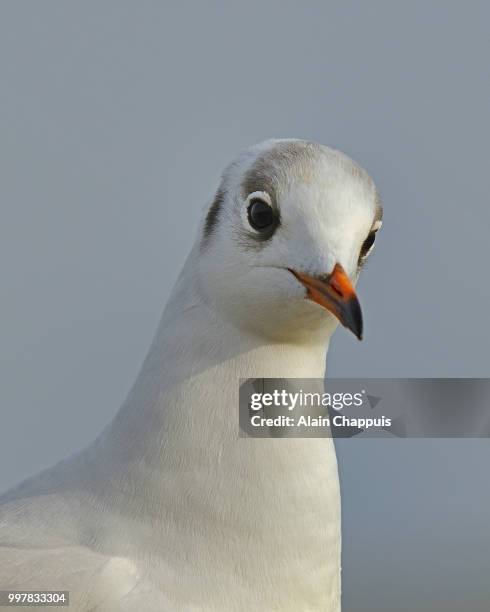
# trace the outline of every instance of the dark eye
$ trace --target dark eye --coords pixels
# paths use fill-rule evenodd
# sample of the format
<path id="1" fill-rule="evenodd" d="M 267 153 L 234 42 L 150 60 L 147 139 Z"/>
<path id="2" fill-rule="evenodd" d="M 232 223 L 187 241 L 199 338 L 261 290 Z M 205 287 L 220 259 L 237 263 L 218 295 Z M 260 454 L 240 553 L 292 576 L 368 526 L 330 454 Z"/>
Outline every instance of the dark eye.
<path id="1" fill-rule="evenodd" d="M 376 236 L 376 232 L 372 230 L 364 242 L 361 248 L 360 255 L 360 260 L 364 259 L 367 255 L 373 246 L 375 241 Z"/>
<path id="2" fill-rule="evenodd" d="M 273 225 L 275 221 L 275 216 L 272 207 L 263 200 L 255 198 L 250 201 L 248 209 L 248 219 L 251 226 L 258 231 L 266 229 Z"/>

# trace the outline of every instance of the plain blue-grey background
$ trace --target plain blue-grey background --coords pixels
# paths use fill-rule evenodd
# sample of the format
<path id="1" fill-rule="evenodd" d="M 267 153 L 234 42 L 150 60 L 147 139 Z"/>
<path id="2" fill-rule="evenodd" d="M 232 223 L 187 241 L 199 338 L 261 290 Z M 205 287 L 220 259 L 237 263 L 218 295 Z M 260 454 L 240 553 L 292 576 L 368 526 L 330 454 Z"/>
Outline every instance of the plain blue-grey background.
<path id="1" fill-rule="evenodd" d="M 217 2 L 4 0 L 0 7 L 0 307 L 0 490 L 89 442 L 117 411 L 135 377 L 150 342 L 165 301 L 194 238 L 201 209 L 214 190 L 222 167 L 244 147 L 269 137 L 307 137 L 341 149 L 365 166 L 377 182 L 385 204 L 385 223 L 375 252 L 358 286 L 367 322 L 363 344 L 341 330 L 334 336 L 328 364 L 328 375 L 370 377 L 489 376 L 490 292 L 488 277 L 490 220 L 489 191 L 489 3 L 474 1 L 278 1 Z M 338 445 L 343 494 L 343 533 L 344 611 L 349 612 L 482 611 L 490 609 L 490 499 L 489 488 L 490 442 L 480 441 L 350 440 Z"/>

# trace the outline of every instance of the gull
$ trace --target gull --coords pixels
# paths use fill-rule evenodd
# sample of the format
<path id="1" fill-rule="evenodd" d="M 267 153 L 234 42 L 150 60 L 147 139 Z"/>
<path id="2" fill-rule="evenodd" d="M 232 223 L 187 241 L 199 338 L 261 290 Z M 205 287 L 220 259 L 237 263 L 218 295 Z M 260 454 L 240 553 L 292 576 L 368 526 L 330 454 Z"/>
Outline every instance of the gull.
<path id="1" fill-rule="evenodd" d="M 10 490 L 0 498 L 0 589 L 70 591 L 70 609 L 89 611 L 310 611 L 339 612 L 341 604 L 341 536 L 338 468 L 332 437 L 309 439 L 257 439 L 238 436 L 238 391 L 241 378 L 323 378 L 329 341 L 339 322 L 361 339 L 363 318 L 354 286 L 373 245 L 383 212 L 374 182 L 366 172 L 344 154 L 314 142 L 292 139 L 269 140 L 245 151 L 225 169 L 214 197 L 204 212 L 196 240 L 166 306 L 152 344 L 133 387 L 115 418 L 87 448 Z"/>

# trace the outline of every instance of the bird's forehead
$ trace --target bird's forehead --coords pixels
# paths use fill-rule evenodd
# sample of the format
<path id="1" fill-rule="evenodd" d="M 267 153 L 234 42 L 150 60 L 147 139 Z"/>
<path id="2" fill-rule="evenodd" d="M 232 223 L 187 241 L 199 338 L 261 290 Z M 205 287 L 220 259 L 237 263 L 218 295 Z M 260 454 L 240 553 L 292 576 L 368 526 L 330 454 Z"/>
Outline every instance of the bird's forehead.
<path id="1" fill-rule="evenodd" d="M 279 206 L 279 202 L 288 194 L 299 191 L 305 196 L 309 193 L 312 199 L 344 190 L 360 190 L 370 193 L 374 192 L 374 183 L 367 173 L 348 157 L 339 152 L 310 141 L 278 141 L 256 152 L 242 170 L 240 185 L 240 195 L 244 200 L 251 192 L 264 191 L 269 194 L 274 205 Z"/>

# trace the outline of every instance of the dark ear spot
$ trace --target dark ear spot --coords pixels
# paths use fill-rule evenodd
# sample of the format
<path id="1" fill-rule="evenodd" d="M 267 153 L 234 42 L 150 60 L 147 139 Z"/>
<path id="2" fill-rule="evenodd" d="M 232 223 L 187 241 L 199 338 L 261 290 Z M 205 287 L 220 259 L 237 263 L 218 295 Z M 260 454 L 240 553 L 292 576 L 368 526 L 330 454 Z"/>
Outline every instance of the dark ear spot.
<path id="1" fill-rule="evenodd" d="M 214 230 L 217 225 L 221 208 L 222 208 L 225 196 L 225 193 L 222 187 L 219 187 L 217 191 L 214 199 L 207 213 L 205 220 L 203 234 L 203 245 L 208 241 Z"/>

